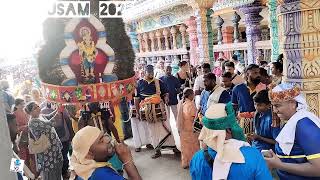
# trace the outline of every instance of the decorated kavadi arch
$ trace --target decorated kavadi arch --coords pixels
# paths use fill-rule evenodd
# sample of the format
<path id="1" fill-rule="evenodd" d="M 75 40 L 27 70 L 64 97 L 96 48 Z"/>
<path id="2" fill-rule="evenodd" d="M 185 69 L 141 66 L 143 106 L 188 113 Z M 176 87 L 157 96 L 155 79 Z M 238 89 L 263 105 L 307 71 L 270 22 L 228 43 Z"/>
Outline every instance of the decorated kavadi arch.
<path id="1" fill-rule="evenodd" d="M 58 57 L 56 57 L 56 61 L 49 61 L 48 64 L 52 63 L 52 68 L 56 68 L 53 71 L 61 73 L 59 77 L 63 77 L 59 84 L 47 82 L 45 81 L 46 77 L 40 77 L 42 80 L 42 91 L 47 101 L 66 105 L 69 104 L 73 104 L 83 108 L 90 102 L 99 102 L 101 103 L 110 102 L 112 105 L 115 118 L 115 125 L 118 131 L 119 136 L 123 138 L 121 115 L 119 103 L 125 98 L 127 101 L 131 100 L 135 85 L 135 79 L 134 74 L 120 80 L 119 79 L 115 70 L 115 65 L 123 63 L 116 59 L 116 53 L 112 47 L 108 42 L 105 26 L 102 22 L 92 15 L 90 18 L 81 18 L 72 19 L 66 22 L 65 23 L 63 39 L 64 37 L 65 46 L 61 51 Z M 124 31 L 124 27 L 120 27 Z M 134 56 L 130 58 L 133 60 Z"/>

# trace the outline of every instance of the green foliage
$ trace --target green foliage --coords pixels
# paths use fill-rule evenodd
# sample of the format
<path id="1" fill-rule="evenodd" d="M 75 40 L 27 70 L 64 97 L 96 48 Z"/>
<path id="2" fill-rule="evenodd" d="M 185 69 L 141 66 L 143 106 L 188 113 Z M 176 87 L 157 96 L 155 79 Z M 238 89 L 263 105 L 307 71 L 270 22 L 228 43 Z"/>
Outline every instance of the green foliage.
<path id="1" fill-rule="evenodd" d="M 112 47 L 115 52 L 116 66 L 115 64 L 114 72 L 118 77 L 119 79 L 123 79 L 131 77 L 134 75 L 134 65 L 135 55 L 129 38 L 126 33 L 125 28 L 125 26 L 122 19 L 120 18 L 104 18 L 100 19 L 98 18 L 99 6 L 99 1 L 93 0 L 90 1 L 91 5 L 91 13 L 95 15 L 104 25 L 105 29 L 107 33 L 107 43 Z"/>
<path id="2" fill-rule="evenodd" d="M 66 78 L 58 64 L 59 62 L 59 55 L 62 50 L 65 46 L 64 37 L 63 39 L 64 31 L 64 19 L 55 19 L 51 18 L 46 20 L 43 24 L 43 35 L 45 42 L 38 53 L 37 64 L 38 62 L 39 76 L 42 82 L 56 85 L 60 85 L 62 81 Z"/>
<path id="3" fill-rule="evenodd" d="M 115 64 L 114 72 L 118 77 L 119 79 L 123 79 L 131 77 L 135 74 L 133 69 L 135 56 L 130 40 L 125 31 L 124 23 L 123 23 L 122 19 L 118 18 L 113 18 L 115 19 L 102 19 L 102 23 L 103 23 L 106 29 L 107 35 L 107 43 L 112 47 L 115 52 L 116 66 Z"/>

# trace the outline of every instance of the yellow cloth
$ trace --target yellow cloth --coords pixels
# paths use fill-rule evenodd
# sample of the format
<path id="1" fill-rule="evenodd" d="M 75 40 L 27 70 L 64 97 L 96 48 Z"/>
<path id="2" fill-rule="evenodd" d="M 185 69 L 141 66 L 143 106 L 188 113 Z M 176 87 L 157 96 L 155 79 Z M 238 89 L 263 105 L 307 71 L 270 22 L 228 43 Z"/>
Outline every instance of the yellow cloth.
<path id="1" fill-rule="evenodd" d="M 77 133 L 79 129 L 78 125 L 78 121 L 77 121 L 73 118 L 70 117 L 72 124 L 72 126 L 74 133 Z"/>
<path id="2" fill-rule="evenodd" d="M 115 104 L 114 106 L 115 120 L 114 125 L 116 128 L 118 132 L 118 137 L 119 135 L 120 140 L 123 140 L 124 139 L 124 135 L 122 127 L 122 121 L 121 116 L 122 118 L 120 108 L 118 104 Z"/>
<path id="3" fill-rule="evenodd" d="M 102 132 L 98 128 L 90 126 L 86 126 L 77 132 L 74 137 L 72 142 L 73 152 L 71 158 L 71 166 L 74 170 L 78 176 L 79 176 L 85 180 L 87 180 L 91 175 L 96 168 L 101 167 L 93 159 L 88 159 L 87 156 L 88 153 L 90 148 Z"/>

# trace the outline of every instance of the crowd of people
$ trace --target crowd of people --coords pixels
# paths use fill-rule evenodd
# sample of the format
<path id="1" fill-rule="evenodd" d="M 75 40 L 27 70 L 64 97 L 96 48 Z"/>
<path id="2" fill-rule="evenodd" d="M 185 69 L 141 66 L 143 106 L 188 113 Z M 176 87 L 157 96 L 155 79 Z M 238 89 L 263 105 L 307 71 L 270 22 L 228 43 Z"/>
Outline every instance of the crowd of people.
<path id="1" fill-rule="evenodd" d="M 237 60 L 237 56 L 233 56 L 231 60 L 219 59 L 213 68 L 208 62 L 195 67 L 190 67 L 188 61 L 181 61 L 179 70 L 176 74 L 172 74 L 172 67 L 159 61 L 155 69 L 153 65 L 147 65 L 138 72 L 136 91 L 132 100 L 129 104 L 134 147 L 138 154 L 143 147 L 153 151 L 152 159 L 161 158 L 163 149 L 171 149 L 176 155 L 181 156 L 181 168 L 188 169 L 193 180 L 222 179 L 258 179 L 265 180 L 274 178 L 287 179 L 319 179 L 320 157 L 320 119 L 307 110 L 307 103 L 298 86 L 286 83 L 282 81 L 283 66 L 281 61 L 269 63 L 251 64 L 245 67 Z M 41 97 L 41 92 L 37 89 L 32 89 L 31 85 L 18 97 L 11 94 L 7 80 L 2 80 L 0 86 L 4 96 L 8 124 L 13 150 L 21 159 L 25 160 L 26 168 L 30 170 L 25 175 L 31 179 L 36 179 L 40 177 L 45 180 L 77 179 L 78 180 L 125 179 L 123 175 L 125 170 L 128 180 L 138 180 L 142 179 L 136 166 L 130 150 L 119 137 L 118 131 L 114 125 L 114 112 L 111 104 L 99 102 L 80 106 L 74 105 L 61 105 L 49 103 Z M 178 138 L 174 136 L 174 129 L 178 130 Z"/>
<path id="2" fill-rule="evenodd" d="M 11 87 L 15 94 L 19 92 L 17 92 L 17 89 L 24 85 L 25 81 L 29 81 L 31 82 L 35 81 L 38 76 L 37 66 L 36 63 L 30 60 L 26 60 L 28 61 L 22 61 L 21 63 L 14 65 L 9 65 L 0 67 L 0 79 L 6 79 L 11 82 L 10 83 Z"/>
<path id="3" fill-rule="evenodd" d="M 316 140 L 320 135 L 320 119 L 308 111 L 306 102 L 298 85 L 289 84 L 282 81 L 283 66 L 281 58 L 274 62 L 268 63 L 263 61 L 258 64 L 250 64 L 246 67 L 237 60 L 237 56 L 232 56 L 232 60 L 218 59 L 213 69 L 207 62 L 193 68 L 185 61 L 180 62 L 180 69 L 177 74 L 173 76 L 171 66 L 159 61 L 155 68 L 149 64 L 143 69 L 137 83 L 135 100 L 131 107 L 133 114 L 132 121 L 133 138 L 136 152 L 140 152 L 141 148 L 145 146 L 150 149 L 154 149 L 153 159 L 161 156 L 161 149 L 171 147 L 176 154 L 180 151 L 182 168 L 189 168 L 191 177 L 195 180 L 214 179 L 270 179 L 274 178 L 287 179 L 319 179 L 320 175 L 318 171 L 320 159 L 319 157 L 320 147 Z M 174 127 L 178 130 L 181 147 L 177 148 L 177 139 L 172 137 Z M 174 118 L 176 126 L 171 127 L 169 121 Z M 309 127 L 313 131 L 308 131 Z M 303 136 L 306 140 L 302 141 Z"/>

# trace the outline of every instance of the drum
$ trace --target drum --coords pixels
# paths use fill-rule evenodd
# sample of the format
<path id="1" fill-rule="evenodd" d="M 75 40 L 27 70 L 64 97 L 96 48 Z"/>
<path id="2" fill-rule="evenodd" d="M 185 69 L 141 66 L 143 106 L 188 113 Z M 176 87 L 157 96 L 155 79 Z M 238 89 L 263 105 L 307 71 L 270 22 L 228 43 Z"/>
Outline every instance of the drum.
<path id="1" fill-rule="evenodd" d="M 140 119 L 144 121 L 146 121 L 150 123 L 153 123 L 162 121 L 166 121 L 167 117 L 166 114 L 166 110 L 165 105 L 162 100 L 159 104 L 151 104 L 153 103 L 144 104 L 143 107 L 140 108 Z"/>
<path id="2" fill-rule="evenodd" d="M 134 106 L 130 106 L 130 110 L 129 115 L 130 119 L 132 117 L 137 117 L 137 111 L 135 107 Z"/>

